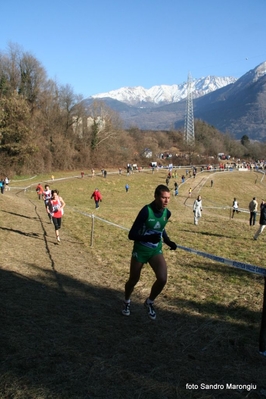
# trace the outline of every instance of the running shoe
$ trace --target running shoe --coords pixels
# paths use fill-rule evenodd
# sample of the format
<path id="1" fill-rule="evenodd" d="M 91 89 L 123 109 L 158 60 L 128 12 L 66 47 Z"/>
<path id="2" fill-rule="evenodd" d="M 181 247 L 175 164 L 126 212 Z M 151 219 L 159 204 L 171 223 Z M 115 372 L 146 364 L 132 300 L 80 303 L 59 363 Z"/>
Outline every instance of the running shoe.
<path id="1" fill-rule="evenodd" d="M 60 238 L 61 237 L 57 236 L 57 241 L 60 242 Z"/>
<path id="2" fill-rule="evenodd" d="M 122 314 L 126 316 L 129 316 L 130 314 L 130 301 L 129 303 L 125 302 L 123 302 Z"/>
<path id="3" fill-rule="evenodd" d="M 144 305 L 148 310 L 148 316 L 151 318 L 149 319 L 155 320 L 156 318 L 156 313 L 153 306 L 153 303 L 148 303 L 147 298 L 144 304 Z"/>

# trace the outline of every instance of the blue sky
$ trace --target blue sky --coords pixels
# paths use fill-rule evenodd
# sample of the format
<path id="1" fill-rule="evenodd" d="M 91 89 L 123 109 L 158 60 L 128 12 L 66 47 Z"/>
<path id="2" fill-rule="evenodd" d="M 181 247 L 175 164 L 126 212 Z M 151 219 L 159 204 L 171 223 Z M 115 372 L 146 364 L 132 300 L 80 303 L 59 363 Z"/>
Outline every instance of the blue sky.
<path id="1" fill-rule="evenodd" d="M 179 84 L 187 80 L 188 72 L 194 79 L 209 75 L 239 77 L 266 60 L 266 0 L 130 0 L 49 0 L 45 1 L 35 0 L 9 0 L 1 3 L 0 49 L 2 53 L 7 51 L 9 43 L 18 44 L 24 51 L 33 54 L 46 70 L 48 77 L 63 85 L 69 84 L 76 94 L 81 94 L 85 98 L 91 95 L 118 89 L 125 86 L 142 86 L 147 89 L 155 85 L 165 85 Z"/>

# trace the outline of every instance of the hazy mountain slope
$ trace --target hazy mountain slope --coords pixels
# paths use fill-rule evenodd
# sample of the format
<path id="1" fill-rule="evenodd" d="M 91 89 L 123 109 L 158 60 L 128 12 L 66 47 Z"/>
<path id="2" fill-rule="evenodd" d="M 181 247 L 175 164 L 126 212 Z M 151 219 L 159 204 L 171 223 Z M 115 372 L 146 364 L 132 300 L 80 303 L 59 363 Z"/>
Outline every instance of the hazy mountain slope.
<path id="1" fill-rule="evenodd" d="M 224 132 L 229 131 L 235 138 L 241 138 L 245 133 L 251 138 L 255 140 L 265 140 L 266 136 L 266 75 L 256 74 L 253 69 L 242 77 L 235 83 L 217 91 L 207 95 L 194 101 L 194 116 L 214 125 L 215 127 Z"/>

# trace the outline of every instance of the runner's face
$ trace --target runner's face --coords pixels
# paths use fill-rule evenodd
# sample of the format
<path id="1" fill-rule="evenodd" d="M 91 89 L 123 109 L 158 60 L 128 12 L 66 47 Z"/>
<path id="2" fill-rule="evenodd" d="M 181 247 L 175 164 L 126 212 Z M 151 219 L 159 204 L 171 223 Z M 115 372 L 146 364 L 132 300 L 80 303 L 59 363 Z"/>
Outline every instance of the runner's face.
<path id="1" fill-rule="evenodd" d="M 170 193 L 165 191 L 164 191 L 159 194 L 161 195 L 156 196 L 155 199 L 156 207 L 157 205 L 158 209 L 162 209 L 166 208 L 170 200 Z"/>

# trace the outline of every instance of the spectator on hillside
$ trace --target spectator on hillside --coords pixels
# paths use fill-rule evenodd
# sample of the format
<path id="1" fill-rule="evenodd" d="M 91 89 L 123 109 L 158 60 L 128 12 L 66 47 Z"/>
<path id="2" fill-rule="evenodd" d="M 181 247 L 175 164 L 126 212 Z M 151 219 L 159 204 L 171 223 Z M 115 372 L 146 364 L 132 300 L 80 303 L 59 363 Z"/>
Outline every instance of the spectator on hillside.
<path id="1" fill-rule="evenodd" d="M 6 190 L 10 190 L 9 183 L 9 179 L 6 175 L 5 180 L 5 188 Z"/>
<path id="2" fill-rule="evenodd" d="M 238 215 L 239 211 L 239 206 L 238 202 L 236 198 L 234 198 L 232 206 L 232 218 L 234 217 L 235 211 Z"/>
<path id="3" fill-rule="evenodd" d="M 99 202 L 102 202 L 102 196 L 98 188 L 96 188 L 92 194 L 91 197 L 91 199 L 94 198 L 95 204 L 95 208 L 98 209 L 99 207 Z"/>
<path id="4" fill-rule="evenodd" d="M 266 204 L 264 200 L 262 200 L 262 202 L 260 206 L 260 221 L 259 219 L 260 226 L 258 230 L 257 231 L 254 236 L 254 240 L 257 240 L 259 235 L 262 233 L 266 225 Z"/>
<path id="5" fill-rule="evenodd" d="M 176 181 L 174 184 L 174 195 L 177 196 L 178 194 L 178 184 Z"/>
<path id="6" fill-rule="evenodd" d="M 256 197 L 253 197 L 252 201 L 249 204 L 250 217 L 249 222 L 250 226 L 255 225 L 256 221 L 256 218 L 258 206 L 258 202 L 256 201 Z"/>
<path id="7" fill-rule="evenodd" d="M 4 194 L 5 182 L 3 178 L 1 181 L 0 179 L 0 186 L 1 194 Z"/>

